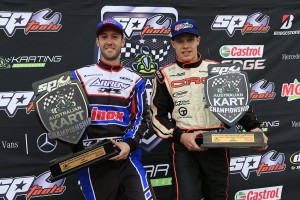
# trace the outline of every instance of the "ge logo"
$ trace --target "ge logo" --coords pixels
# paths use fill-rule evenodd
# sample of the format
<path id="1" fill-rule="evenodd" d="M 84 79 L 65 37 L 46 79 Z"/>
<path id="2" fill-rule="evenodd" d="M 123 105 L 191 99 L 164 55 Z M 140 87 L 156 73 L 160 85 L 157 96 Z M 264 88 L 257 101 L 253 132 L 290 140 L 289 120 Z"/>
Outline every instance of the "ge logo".
<path id="1" fill-rule="evenodd" d="M 178 110 L 179 114 L 182 116 L 188 115 L 187 114 L 187 109 L 184 107 L 180 107 Z"/>
<path id="2" fill-rule="evenodd" d="M 57 145 L 57 141 L 55 140 L 49 140 L 49 139 L 46 133 L 44 133 L 40 135 L 37 139 L 37 145 L 40 151 L 44 152 L 45 153 L 49 153 L 55 150 L 55 149 Z"/>

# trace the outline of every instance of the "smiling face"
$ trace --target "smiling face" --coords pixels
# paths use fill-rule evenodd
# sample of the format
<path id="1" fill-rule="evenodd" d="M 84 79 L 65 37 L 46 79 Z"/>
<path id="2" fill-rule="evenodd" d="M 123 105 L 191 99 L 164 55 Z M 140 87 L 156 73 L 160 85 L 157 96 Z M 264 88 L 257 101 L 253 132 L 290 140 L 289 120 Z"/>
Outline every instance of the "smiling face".
<path id="1" fill-rule="evenodd" d="M 197 47 L 200 43 L 200 36 L 196 37 L 198 36 L 188 33 L 184 33 L 175 37 L 171 42 L 172 45 L 175 49 L 177 57 L 178 60 L 187 63 L 192 62 L 196 62 L 198 59 L 197 52 Z"/>
<path id="2" fill-rule="evenodd" d="M 101 51 L 101 59 L 105 62 L 113 65 L 120 64 L 120 52 L 125 43 L 125 39 L 122 37 L 121 33 L 114 28 L 112 27 L 106 27 L 101 30 L 101 31 L 96 39 L 96 43 L 100 49 Z"/>

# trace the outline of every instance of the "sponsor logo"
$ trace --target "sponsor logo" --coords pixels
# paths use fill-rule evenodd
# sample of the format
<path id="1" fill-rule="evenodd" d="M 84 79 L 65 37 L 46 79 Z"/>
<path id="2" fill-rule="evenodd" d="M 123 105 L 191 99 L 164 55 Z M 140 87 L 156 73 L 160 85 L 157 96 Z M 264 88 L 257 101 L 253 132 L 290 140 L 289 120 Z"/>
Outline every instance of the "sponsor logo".
<path id="1" fill-rule="evenodd" d="M 193 27 L 193 25 L 188 23 L 188 22 L 180 24 L 179 24 L 175 26 L 174 30 L 178 31 L 182 29 L 191 28 Z"/>
<path id="2" fill-rule="evenodd" d="M 264 62 L 265 64 L 266 59 L 248 59 L 246 60 L 225 60 L 221 61 L 221 63 L 226 64 L 232 63 L 233 64 L 239 63 L 242 64 L 242 70 L 246 71 L 249 70 L 260 70 L 265 68 Z"/>
<path id="3" fill-rule="evenodd" d="M 36 197 L 46 197 L 62 195 L 66 189 L 66 186 L 64 186 L 65 178 L 59 180 L 54 182 L 49 182 L 50 175 L 51 175 L 49 171 L 47 171 L 37 177 L 33 176 L 16 177 L 4 178 L 0 178 L 0 198 L 3 198 L 5 200 L 16 200 L 20 196 L 25 196 L 26 199 L 29 200 Z"/>
<path id="4" fill-rule="evenodd" d="M 187 85 L 196 84 L 204 84 L 205 82 L 205 77 L 189 77 L 191 78 L 186 78 L 179 80 L 175 80 L 171 82 L 171 87 L 173 88 L 177 88 L 182 87 Z"/>
<path id="5" fill-rule="evenodd" d="M 295 79 L 293 83 L 284 83 L 282 86 L 281 97 L 288 97 L 287 101 L 292 101 L 296 100 L 300 98 L 300 85 L 297 79 Z"/>
<path id="6" fill-rule="evenodd" d="M 56 12 L 51 15 L 52 10 L 48 8 L 42 10 L 40 10 L 34 13 L 30 12 L 18 12 L 4 11 L 0 11 L 0 29 L 3 29 L 6 34 L 8 37 L 12 37 L 15 33 L 17 29 L 22 29 L 24 30 L 24 34 L 26 35 L 31 32 L 57 32 L 63 27 L 60 23 L 62 17 L 61 13 Z"/>
<path id="7" fill-rule="evenodd" d="M 53 152 L 56 149 L 57 145 L 57 140 L 52 140 L 48 138 L 47 133 L 42 133 L 37 139 L 37 146 L 40 151 L 44 153 L 49 153 Z"/>
<path id="8" fill-rule="evenodd" d="M 186 108 L 184 107 L 180 107 L 178 110 L 179 114 L 182 116 L 186 116 L 188 112 Z"/>
<path id="9" fill-rule="evenodd" d="M 222 46 L 219 51 L 221 56 L 224 58 L 262 58 L 263 55 L 264 45 L 225 45 L 227 46 Z"/>
<path id="10" fill-rule="evenodd" d="M 294 54 L 282 54 L 282 60 L 299 60 L 300 58 L 300 54 L 298 53 Z"/>
<path id="11" fill-rule="evenodd" d="M 294 170 L 300 171 L 300 151 L 298 151 L 294 153 L 290 156 L 290 163 L 292 164 L 291 169 L 291 170 L 295 171 Z"/>
<path id="12" fill-rule="evenodd" d="M 4 140 L 2 141 L 1 142 L 3 149 L 17 149 L 19 147 L 19 143 L 17 142 L 13 142 Z"/>
<path id="13" fill-rule="evenodd" d="M 19 109 L 26 109 L 26 114 L 28 114 L 34 109 L 33 105 L 34 93 L 33 91 L 19 91 L 15 92 L 0 92 L 0 110 L 4 110 L 10 118 L 13 118 Z"/>
<path id="14" fill-rule="evenodd" d="M 5 57 L 0 57 L 0 69 L 17 68 L 38 68 L 45 67 L 47 63 L 58 63 L 61 61 L 62 57 L 63 56 L 58 55 L 56 56 L 15 56 L 9 57 L 3 58 Z"/>
<path id="15" fill-rule="evenodd" d="M 160 66 L 165 66 L 172 62 L 175 55 L 175 50 L 171 46 L 170 39 L 171 29 L 171 24 L 178 20 L 178 14 L 177 10 L 171 7 L 140 7 L 118 6 L 104 6 L 101 11 L 102 19 L 107 18 L 113 18 L 120 23 L 121 23 L 124 29 L 124 36 L 127 38 L 126 43 L 121 50 L 121 56 L 122 64 L 129 66 L 140 75 L 147 79 L 152 79 L 155 71 L 159 69 Z M 99 60 L 100 52 L 96 46 L 96 51 L 98 52 L 96 60 Z"/>
<path id="16" fill-rule="evenodd" d="M 174 105 L 174 106 L 178 106 L 189 105 L 190 104 L 190 100 L 175 100 Z"/>
<path id="17" fill-rule="evenodd" d="M 275 84 L 272 82 L 268 82 L 270 83 L 266 84 L 267 82 L 267 81 L 263 79 L 258 81 L 253 84 L 250 84 L 251 90 L 251 100 L 270 100 L 275 98 L 276 94 L 274 91 L 275 91 Z M 263 86 L 263 85 L 267 85 L 264 87 Z"/>
<path id="18" fill-rule="evenodd" d="M 168 186 L 172 185 L 172 178 L 170 177 L 168 177 L 170 166 L 169 164 L 159 164 L 155 165 L 145 165 L 144 167 L 146 172 L 150 178 L 151 183 L 152 185 L 152 187 L 164 186 Z"/>
<path id="19" fill-rule="evenodd" d="M 227 34 L 231 37 L 234 35 L 236 30 L 241 30 L 241 34 L 243 35 L 247 33 L 265 33 L 269 31 L 270 27 L 269 25 L 270 17 L 259 12 L 258 12 L 249 16 L 247 15 L 217 15 L 214 20 L 211 26 L 212 31 L 213 30 L 225 30 Z"/>
<path id="20" fill-rule="evenodd" d="M 276 151 L 272 150 L 262 155 L 264 156 L 253 155 L 249 156 L 233 157 L 230 160 L 230 174 L 239 174 L 244 178 L 242 179 L 248 180 L 251 172 L 256 172 L 257 176 L 259 176 L 265 173 L 272 173 L 281 172 L 285 170 L 286 166 L 285 161 L 285 157 L 283 153 L 278 153 L 277 155 Z"/>
<path id="21" fill-rule="evenodd" d="M 296 128 L 300 127 L 300 122 L 296 121 L 292 121 L 291 124 L 292 122 L 292 127 Z"/>
<path id="22" fill-rule="evenodd" d="M 180 97 L 184 96 L 189 92 L 187 91 L 181 91 L 173 93 L 173 97 L 177 98 Z"/>
<path id="23" fill-rule="evenodd" d="M 272 187 L 260 188 L 245 190 L 238 191 L 235 195 L 235 200 L 281 200 L 282 190 L 283 186 L 274 186 Z"/>
<path id="24" fill-rule="evenodd" d="M 282 18 L 281 23 L 282 21 L 282 26 L 280 28 L 281 31 L 274 31 L 274 35 L 298 35 L 300 34 L 300 30 L 289 30 L 287 29 L 291 29 L 293 24 L 294 19 L 294 15 L 286 14 L 287 15 L 283 15 Z"/>

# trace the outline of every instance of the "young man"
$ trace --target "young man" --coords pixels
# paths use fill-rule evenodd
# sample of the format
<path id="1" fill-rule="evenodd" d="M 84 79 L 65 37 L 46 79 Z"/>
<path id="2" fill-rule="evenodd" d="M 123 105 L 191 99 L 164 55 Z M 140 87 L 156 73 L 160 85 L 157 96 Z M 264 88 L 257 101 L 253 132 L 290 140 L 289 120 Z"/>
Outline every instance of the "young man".
<path id="1" fill-rule="evenodd" d="M 196 22 L 190 19 L 176 21 L 171 27 L 172 38 L 171 42 L 176 52 L 176 62 L 162 68 L 155 72 L 151 102 L 152 125 L 155 132 L 163 139 L 172 138 L 173 189 L 174 193 L 172 199 L 181 200 L 200 200 L 202 195 L 205 200 L 228 200 L 228 194 L 229 157 L 227 148 L 204 148 L 197 145 L 196 140 L 205 131 L 222 131 L 223 127 L 223 123 L 219 120 L 209 111 L 205 101 L 204 90 L 204 78 L 208 76 L 207 69 L 207 65 L 216 63 L 214 61 L 204 60 L 197 51 L 197 47 L 200 43 L 201 39 L 198 32 Z M 253 112 L 249 110 L 239 122 L 248 131 L 261 131 L 260 127 L 260 123 Z M 200 78 L 201 82 L 186 84 L 184 82 L 190 78 Z M 258 147 L 253 150 L 263 150 L 267 147 Z M 171 115 L 171 121 L 169 118 L 169 112 Z M 264 136 L 266 143 L 268 139 Z"/>
<path id="2" fill-rule="evenodd" d="M 106 139 L 111 139 L 116 147 L 120 149 L 120 153 L 108 161 L 99 164 L 93 165 L 79 172 L 80 181 L 84 195 L 87 200 L 143 200 L 155 199 L 153 191 L 147 179 L 147 175 L 141 162 L 141 151 L 138 147 L 140 140 L 148 128 L 149 116 L 146 100 L 145 83 L 144 79 L 132 71 L 126 68 L 120 64 L 120 52 L 125 42 L 122 25 L 113 19 L 106 19 L 97 24 L 96 37 L 96 43 L 102 52 L 99 61 L 95 64 L 75 70 L 73 74 L 76 79 L 80 80 L 88 97 L 91 116 L 91 125 L 85 129 L 85 133 L 82 139 L 76 147 L 79 150 L 83 149 L 86 144 L 91 144 Z"/>

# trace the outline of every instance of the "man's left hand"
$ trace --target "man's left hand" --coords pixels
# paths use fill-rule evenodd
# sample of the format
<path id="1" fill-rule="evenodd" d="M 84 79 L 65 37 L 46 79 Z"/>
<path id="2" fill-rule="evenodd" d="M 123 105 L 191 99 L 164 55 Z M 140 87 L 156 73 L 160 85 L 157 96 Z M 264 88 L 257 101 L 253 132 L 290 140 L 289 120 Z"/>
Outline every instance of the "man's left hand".
<path id="1" fill-rule="evenodd" d="M 263 136 L 264 142 L 266 145 L 267 146 L 257 147 L 252 147 L 251 150 L 256 151 L 263 151 L 267 149 L 268 147 L 268 138 L 260 128 L 256 128 L 249 131 L 254 132 L 262 132 Z"/>
<path id="2" fill-rule="evenodd" d="M 109 159 L 110 160 L 115 160 L 113 161 L 121 160 L 125 160 L 128 156 L 130 152 L 130 147 L 127 143 L 123 142 L 117 142 L 113 140 L 112 141 L 113 145 L 114 145 L 121 150 L 119 154 Z"/>

